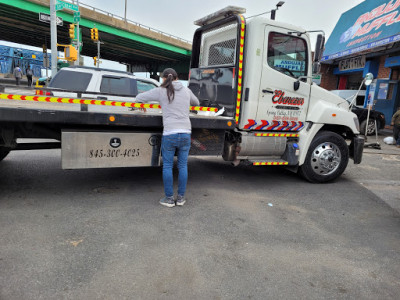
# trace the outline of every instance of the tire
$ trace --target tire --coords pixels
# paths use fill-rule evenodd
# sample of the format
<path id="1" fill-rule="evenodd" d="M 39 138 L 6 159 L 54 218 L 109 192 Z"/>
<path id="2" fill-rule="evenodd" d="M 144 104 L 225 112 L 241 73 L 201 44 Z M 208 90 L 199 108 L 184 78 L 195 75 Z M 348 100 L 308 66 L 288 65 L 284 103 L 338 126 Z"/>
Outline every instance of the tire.
<path id="1" fill-rule="evenodd" d="M 314 183 L 321 183 L 331 181 L 339 177 L 343 173 L 347 166 L 349 159 L 349 150 L 346 142 L 341 136 L 333 132 L 328 131 L 324 131 L 317 134 L 314 138 L 308 150 L 304 164 L 299 167 L 299 174 L 308 181 Z"/>
<path id="2" fill-rule="evenodd" d="M 0 147 L 0 161 L 1 161 L 9 154 L 10 150 L 8 148 Z"/>
<path id="3" fill-rule="evenodd" d="M 369 122 L 367 134 L 368 136 L 375 135 L 375 119 L 369 119 L 368 124 Z M 366 120 L 363 120 L 360 125 L 360 133 L 363 135 L 365 135 L 366 124 Z M 379 128 L 379 121 L 377 121 L 377 128 Z"/>

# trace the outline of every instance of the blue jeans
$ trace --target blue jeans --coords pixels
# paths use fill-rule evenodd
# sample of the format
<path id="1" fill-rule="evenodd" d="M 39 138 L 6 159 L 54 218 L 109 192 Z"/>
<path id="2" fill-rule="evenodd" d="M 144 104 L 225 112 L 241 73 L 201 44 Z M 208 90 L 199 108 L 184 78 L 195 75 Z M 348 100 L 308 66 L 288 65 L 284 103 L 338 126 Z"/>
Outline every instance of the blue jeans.
<path id="1" fill-rule="evenodd" d="M 162 137 L 162 143 L 161 147 L 163 162 L 163 177 L 165 196 L 169 197 L 173 196 L 173 164 L 175 152 L 177 153 L 179 174 L 178 177 L 178 195 L 184 196 L 186 189 L 188 174 L 187 161 L 191 143 L 191 135 L 186 133 L 176 133 L 178 134 L 167 135 Z"/>

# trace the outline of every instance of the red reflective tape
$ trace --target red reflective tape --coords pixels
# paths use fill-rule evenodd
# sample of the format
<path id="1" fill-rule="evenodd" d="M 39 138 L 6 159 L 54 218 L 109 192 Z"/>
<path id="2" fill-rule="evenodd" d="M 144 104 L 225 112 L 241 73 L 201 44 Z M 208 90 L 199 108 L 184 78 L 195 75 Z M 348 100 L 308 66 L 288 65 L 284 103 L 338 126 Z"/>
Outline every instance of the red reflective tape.
<path id="1" fill-rule="evenodd" d="M 34 101 L 38 101 L 38 97 L 36 96 L 34 97 L 33 98 Z"/>
<path id="2" fill-rule="evenodd" d="M 70 98 L 68 101 L 69 103 L 73 103 L 74 99 Z"/>
<path id="3" fill-rule="evenodd" d="M 57 102 L 61 103 L 62 102 L 62 98 L 58 98 L 57 101 Z"/>
<path id="4" fill-rule="evenodd" d="M 123 102 L 122 101 L 121 106 L 125 107 L 125 104 L 127 103 Z"/>
<path id="5" fill-rule="evenodd" d="M 6 97 L 11 100 L 12 100 L 14 95 L 11 95 L 11 94 Z"/>
<path id="6" fill-rule="evenodd" d="M 46 97 L 45 100 L 46 102 L 50 102 L 51 97 Z"/>
<path id="7" fill-rule="evenodd" d="M 150 104 L 150 108 L 153 108 L 155 106 L 152 104 Z"/>
<path id="8" fill-rule="evenodd" d="M 21 96 L 21 100 L 26 100 L 26 96 Z"/>
<path id="9" fill-rule="evenodd" d="M 105 105 L 106 102 L 105 101 L 101 101 L 101 105 Z"/>
<path id="10" fill-rule="evenodd" d="M 84 100 L 80 99 L 82 100 L 79 100 L 80 104 L 84 104 Z"/>
<path id="11" fill-rule="evenodd" d="M 112 104 L 110 105 L 115 106 L 115 103 L 117 102 L 114 101 L 110 103 Z"/>
<path id="12" fill-rule="evenodd" d="M 96 100 L 92 100 L 91 99 L 90 104 L 93 104 L 94 105 Z"/>

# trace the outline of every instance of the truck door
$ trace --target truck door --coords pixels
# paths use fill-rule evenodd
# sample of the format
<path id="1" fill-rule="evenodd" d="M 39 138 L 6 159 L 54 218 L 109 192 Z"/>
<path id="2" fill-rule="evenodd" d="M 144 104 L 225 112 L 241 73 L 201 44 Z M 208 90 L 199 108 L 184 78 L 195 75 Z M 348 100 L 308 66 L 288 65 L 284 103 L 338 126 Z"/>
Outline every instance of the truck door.
<path id="1" fill-rule="evenodd" d="M 263 65 L 260 83 L 258 106 L 255 123 L 250 129 L 274 131 L 297 131 L 304 127 L 310 95 L 311 79 L 305 78 L 297 79 L 301 76 L 306 76 L 311 73 L 309 70 L 311 57 L 309 57 L 309 45 L 306 39 L 294 34 L 288 33 L 288 30 L 271 26 L 266 26 L 264 33 Z M 296 91 L 295 82 L 299 83 Z"/>

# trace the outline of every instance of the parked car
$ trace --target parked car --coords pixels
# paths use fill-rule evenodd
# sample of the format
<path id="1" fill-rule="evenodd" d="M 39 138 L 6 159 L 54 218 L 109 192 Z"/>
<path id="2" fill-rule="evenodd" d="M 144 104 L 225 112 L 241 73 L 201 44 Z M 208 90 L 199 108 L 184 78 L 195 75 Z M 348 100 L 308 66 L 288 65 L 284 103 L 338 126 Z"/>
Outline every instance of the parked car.
<path id="1" fill-rule="evenodd" d="M 375 135 L 375 120 L 378 131 L 384 128 L 385 124 L 385 117 L 383 113 L 375 110 L 374 109 L 370 110 L 370 114 L 368 123 L 367 127 L 367 122 L 368 109 L 364 108 L 363 106 L 365 99 L 366 91 L 361 89 L 353 102 L 353 100 L 358 90 L 333 90 L 331 92 L 341 97 L 350 103 L 353 103 L 352 108 L 352 112 L 356 114 L 359 120 L 360 126 L 360 133 L 365 134 L 366 127 L 367 129 L 367 135 Z"/>
<path id="2" fill-rule="evenodd" d="M 58 97 L 67 97 L 71 98 L 78 97 L 85 99 L 92 99 L 134 102 L 137 94 L 157 87 L 161 84 L 155 80 L 146 78 L 139 78 L 131 73 L 122 71 L 118 71 L 99 68 L 75 66 L 62 68 L 54 77 L 49 84 L 49 88 L 52 88 L 51 92 L 46 92 L 46 95 L 52 95 Z M 97 112 L 121 112 L 126 113 L 131 109 L 124 107 L 114 107 L 95 105 L 88 105 L 88 111 Z M 80 104 L 70 104 L 73 106 L 80 107 Z M 60 91 L 55 90 L 60 88 Z"/>

